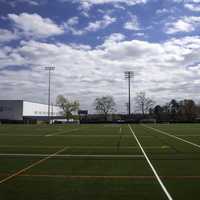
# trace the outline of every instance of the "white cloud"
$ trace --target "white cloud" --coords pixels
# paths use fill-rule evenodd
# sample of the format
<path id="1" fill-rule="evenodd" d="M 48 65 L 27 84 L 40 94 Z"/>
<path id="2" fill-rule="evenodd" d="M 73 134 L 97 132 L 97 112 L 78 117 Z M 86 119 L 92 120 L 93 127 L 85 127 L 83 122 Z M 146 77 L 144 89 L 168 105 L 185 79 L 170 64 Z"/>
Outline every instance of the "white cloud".
<path id="1" fill-rule="evenodd" d="M 16 0 L 16 3 L 20 3 L 18 2 L 24 3 L 22 2 L 27 3 L 34 6 L 38 6 L 39 4 L 39 2 L 35 0 Z"/>
<path id="2" fill-rule="evenodd" d="M 75 3 L 80 3 L 80 7 L 78 8 L 82 11 L 81 12 L 84 16 L 89 17 L 89 12 L 92 6 L 97 5 L 108 4 L 112 4 L 116 7 L 115 8 L 119 7 L 117 8 L 122 8 L 124 7 L 120 5 L 123 4 L 129 6 L 133 6 L 137 4 L 144 4 L 150 0 L 59 0 L 57 1 L 64 2 L 69 2 L 71 1 Z"/>
<path id="3" fill-rule="evenodd" d="M 156 10 L 156 14 L 162 16 L 162 15 L 166 15 L 169 14 L 167 15 L 171 14 L 176 13 L 176 12 L 178 8 L 176 7 L 173 7 L 169 8 L 164 8 Z"/>
<path id="4" fill-rule="evenodd" d="M 131 15 L 131 19 L 127 22 L 124 24 L 124 28 L 128 30 L 132 30 L 135 31 L 140 30 L 140 26 L 138 21 L 137 16 L 133 15 Z"/>
<path id="5" fill-rule="evenodd" d="M 146 3 L 148 1 L 146 0 L 80 0 L 81 3 L 87 2 L 91 4 L 98 4 L 113 3 L 122 3 L 130 5 L 133 5 L 142 3 Z"/>
<path id="6" fill-rule="evenodd" d="M 116 18 L 108 16 L 109 15 L 104 15 L 102 20 L 99 20 L 94 22 L 90 22 L 86 28 L 85 27 L 85 31 L 90 31 L 88 32 L 92 31 L 96 31 L 100 29 L 104 29 L 105 28 L 116 21 Z"/>
<path id="7" fill-rule="evenodd" d="M 200 3 L 200 0 L 185 0 L 186 3 Z"/>
<path id="8" fill-rule="evenodd" d="M 91 109 L 91 106 L 95 97 L 109 94 L 114 96 L 118 104 L 118 110 L 125 110 L 124 104 L 127 102 L 127 84 L 124 78 L 123 74 L 125 70 L 131 70 L 135 71 L 134 88 L 134 93 L 144 90 L 151 96 L 160 103 L 173 98 L 192 98 L 197 99 L 197 93 L 199 93 L 199 85 L 200 67 L 199 63 L 200 41 L 200 37 L 186 37 L 178 39 L 171 39 L 161 44 L 138 40 L 124 41 L 124 36 L 117 33 L 107 38 L 102 48 L 98 48 L 92 49 L 88 46 L 60 44 L 61 43 L 53 44 L 43 42 L 31 41 L 22 42 L 17 48 L 4 47 L 0 49 L 0 90 L 5 92 L 1 93 L 1 98 L 20 98 L 29 100 L 45 102 L 47 95 L 47 79 L 46 72 L 43 70 L 44 66 L 52 65 L 56 66 L 52 81 L 52 93 L 54 98 L 59 94 L 64 94 L 69 97 L 80 100 L 82 107 Z M 13 64 L 14 62 L 16 66 L 16 70 L 10 70 L 6 67 Z M 32 91 L 36 91 L 33 95 Z"/>
<path id="9" fill-rule="evenodd" d="M 16 5 L 18 5 L 20 3 L 26 3 L 32 6 L 37 6 L 42 3 L 43 3 L 43 0 L 37 1 L 39 0 L 15 0 L 9 1 L 5 0 L 1 0 L 1 2 L 5 3 L 11 6 L 12 7 L 16 7 Z"/>
<path id="10" fill-rule="evenodd" d="M 54 22 L 51 19 L 47 18 L 42 18 L 40 15 L 36 14 L 35 14 L 22 13 L 18 15 L 14 14 L 8 14 L 8 18 L 14 23 L 15 28 L 22 32 L 23 35 L 30 37 L 39 38 L 43 38 L 51 36 L 63 34 L 64 32 L 62 27 L 60 27 Z"/>
<path id="11" fill-rule="evenodd" d="M 184 5 L 185 7 L 186 8 L 192 11 L 196 12 L 200 12 L 200 5 L 198 4 L 199 5 L 195 4 L 188 3 Z"/>
<path id="12" fill-rule="evenodd" d="M 103 29 L 107 27 L 116 21 L 116 18 L 112 17 L 111 17 L 108 15 L 104 15 L 102 19 L 93 22 L 89 22 L 89 24 L 85 27 L 83 29 L 79 29 L 75 26 L 78 24 L 78 18 L 76 17 L 70 18 L 64 25 L 64 26 L 66 30 L 71 32 L 74 35 L 81 35 L 85 34 L 89 32 L 96 32 L 98 30 Z"/>
<path id="13" fill-rule="evenodd" d="M 169 23 L 169 22 L 165 25 L 165 29 L 167 34 L 172 34 L 180 32 L 191 32 L 196 30 L 200 25 L 200 17 L 194 16 L 184 16 L 186 17 L 182 17 L 182 18 L 177 20 L 177 21 Z"/>
<path id="14" fill-rule="evenodd" d="M 86 17 L 89 17 L 89 13 L 91 6 L 91 4 L 87 2 L 82 2 L 80 8 L 79 6 L 79 10 L 81 10 L 82 15 Z"/>
<path id="15" fill-rule="evenodd" d="M 144 34 L 146 33 L 140 32 L 136 33 L 134 33 L 135 36 L 142 37 L 146 37 L 148 36 Z"/>
<path id="16" fill-rule="evenodd" d="M 79 23 L 79 19 L 76 15 L 76 17 L 71 17 L 73 18 L 68 19 L 67 24 L 71 26 L 77 25 Z"/>
<path id="17" fill-rule="evenodd" d="M 156 12 L 156 14 L 161 14 L 170 12 L 169 11 L 169 10 L 165 8 L 161 9 L 158 9 Z"/>
<path id="18" fill-rule="evenodd" d="M 123 34 L 119 33 L 115 33 L 111 34 L 108 38 L 107 36 L 106 41 L 113 42 L 119 42 L 124 40 L 125 38 L 125 36 Z"/>
<path id="19" fill-rule="evenodd" d="M 6 29 L 0 29 L 0 43 L 10 42 L 10 41 L 18 39 L 19 37 L 17 34 Z"/>
<path id="20" fill-rule="evenodd" d="M 65 25 L 63 25 L 66 30 L 66 31 L 70 32 L 74 35 L 80 35 L 84 34 L 84 31 L 76 28 L 76 27 L 79 23 L 79 19 L 76 15 L 76 17 L 71 17 L 73 18 L 68 19 L 66 23 L 63 24 Z"/>
<path id="21" fill-rule="evenodd" d="M 200 4 L 199 6 L 200 0 L 172 0 L 177 3 L 182 3 L 184 7 L 191 11 L 195 12 L 199 12 L 200 10 Z"/>
<path id="22" fill-rule="evenodd" d="M 115 6 L 119 6 L 117 5 L 121 6 L 118 4 L 124 4 L 128 6 L 132 6 L 138 4 L 146 3 L 149 0 L 74 0 L 74 2 L 79 2 L 81 4 L 81 8 L 86 12 L 84 13 L 87 13 L 93 5 L 109 4 L 109 3 L 114 5 Z"/>
<path id="23" fill-rule="evenodd" d="M 78 2 L 82 4 L 84 6 L 88 8 L 89 7 L 93 5 L 97 5 L 110 3 L 115 4 L 122 3 L 128 5 L 134 5 L 144 3 L 145 3 L 149 0 L 71 0 L 74 2 Z M 69 2 L 69 0 L 60 0 L 58 1 L 65 2 Z"/>
<path id="24" fill-rule="evenodd" d="M 106 47 L 114 45 L 114 44 L 122 41 L 125 40 L 126 37 L 124 37 L 126 36 L 120 33 L 114 33 L 109 36 L 107 37 L 106 38 L 103 44 L 98 47 L 101 48 L 106 48 Z"/>

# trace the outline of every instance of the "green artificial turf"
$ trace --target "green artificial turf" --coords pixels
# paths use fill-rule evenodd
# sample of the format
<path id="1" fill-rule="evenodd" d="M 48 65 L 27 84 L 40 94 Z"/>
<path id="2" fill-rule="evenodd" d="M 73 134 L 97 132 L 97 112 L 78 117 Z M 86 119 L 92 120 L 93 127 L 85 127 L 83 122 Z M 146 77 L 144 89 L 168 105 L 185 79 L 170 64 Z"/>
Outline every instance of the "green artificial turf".
<path id="1" fill-rule="evenodd" d="M 43 200 L 47 199 L 58 200 L 67 199 L 72 200 L 77 199 L 94 200 L 128 200 L 132 199 L 137 200 L 163 200 L 168 199 L 162 189 L 128 126 L 129 125 L 104 124 L 92 125 L 0 125 L 0 182 L 7 177 L 27 168 L 27 169 L 0 184 L 0 200 L 19 200 L 32 199 Z M 198 199 L 200 195 L 199 187 L 200 183 L 200 148 L 193 145 L 161 133 L 148 127 L 152 127 L 193 143 L 200 145 L 200 124 L 147 124 L 147 127 L 139 124 L 131 126 L 134 132 L 156 171 L 174 200 L 179 200 Z M 60 150 L 64 150 L 58 154 L 66 157 L 51 156 Z"/>

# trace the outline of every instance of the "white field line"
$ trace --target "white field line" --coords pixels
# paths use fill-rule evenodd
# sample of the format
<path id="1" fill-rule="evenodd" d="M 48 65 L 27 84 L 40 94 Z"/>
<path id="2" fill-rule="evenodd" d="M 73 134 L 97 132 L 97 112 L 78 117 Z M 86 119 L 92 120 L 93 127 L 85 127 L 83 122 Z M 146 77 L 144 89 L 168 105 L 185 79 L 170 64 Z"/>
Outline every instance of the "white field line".
<path id="1" fill-rule="evenodd" d="M 53 149 L 58 148 L 62 148 L 65 146 L 35 146 L 31 145 L 33 146 L 25 145 L 0 145 L 0 148 L 18 148 L 16 149 L 20 148 L 19 149 L 25 148 L 36 149 Z"/>
<path id="2" fill-rule="evenodd" d="M 12 134 L 14 135 L 10 134 L 0 134 L 0 138 L 1 136 L 12 137 L 43 137 L 46 135 L 20 135 L 22 134 L 18 135 Z"/>
<path id="3" fill-rule="evenodd" d="M 0 179 L 0 184 L 4 183 L 15 177 L 16 177 L 21 174 L 34 167 L 42 163 L 51 158 L 64 151 L 68 148 L 66 147 L 63 148 L 56 152 L 52 154 L 51 154 L 44 158 L 39 160 L 40 161 L 37 161 L 26 167 L 16 172 L 1 180 Z"/>
<path id="4" fill-rule="evenodd" d="M 156 179 L 154 175 L 152 176 L 122 176 L 124 175 L 118 176 L 112 176 L 106 175 L 108 176 L 102 175 L 95 175 L 97 176 L 91 175 L 93 176 L 87 175 L 72 175 L 54 174 L 21 174 L 18 176 L 23 177 L 35 177 L 52 178 L 56 178 L 73 179 L 126 179 L 143 180 L 151 180 Z M 200 176 L 187 176 L 183 175 L 185 176 L 161 176 L 162 179 L 177 180 L 181 180 L 196 179 L 200 180 Z M 4 174 L 0 174 L 1 175 L 6 175 Z"/>
<path id="5" fill-rule="evenodd" d="M 117 128 L 122 125 L 118 124 L 110 124 L 112 125 L 108 124 L 107 125 L 103 125 L 103 127 L 112 127 Z"/>
<path id="6" fill-rule="evenodd" d="M 192 135 L 184 134 L 186 135 L 182 134 L 177 134 L 179 135 L 175 134 L 175 136 L 186 137 L 200 137 L 200 135 Z"/>
<path id="7" fill-rule="evenodd" d="M 65 146 L 29 146 L 13 145 L 0 145 L 0 148 L 12 148 L 21 149 L 25 148 L 34 149 L 50 149 L 61 148 Z M 116 146 L 67 146 L 70 147 L 72 149 L 116 149 Z M 148 149 L 169 149 L 172 147 L 164 145 L 162 146 L 143 146 L 143 148 Z M 120 149 L 137 149 L 140 147 L 136 146 L 121 146 Z"/>
<path id="8" fill-rule="evenodd" d="M 95 137 L 93 138 L 98 137 L 119 137 L 119 135 L 56 135 L 53 137 L 84 137 L 82 138 L 86 137 L 84 138 L 91 137 Z M 123 135 L 123 137 L 130 137 L 130 135 Z"/>
<path id="9" fill-rule="evenodd" d="M 122 127 L 120 127 L 120 131 L 119 129 L 120 135 L 122 132 Z"/>
<path id="10" fill-rule="evenodd" d="M 74 132 L 82 129 L 84 128 L 73 128 L 75 129 L 71 129 L 67 131 L 60 131 L 53 134 L 47 134 L 44 136 L 48 136 L 47 137 L 59 135 L 65 133 Z"/>
<path id="11" fill-rule="evenodd" d="M 173 200 L 173 199 L 166 188 L 159 176 L 157 172 L 149 159 L 142 146 L 140 142 L 134 132 L 129 124 L 128 125 L 128 126 L 133 135 L 139 146 L 143 154 L 146 159 L 146 161 L 147 161 L 155 176 L 158 182 L 163 190 L 165 194 L 169 200 Z"/>
<path id="12" fill-rule="evenodd" d="M 144 125 L 141 125 L 145 127 L 153 130 L 164 135 L 166 135 L 173 138 L 186 143 L 196 147 L 199 148 L 200 148 L 200 145 L 197 144 L 189 141 L 181 138 L 174 135 L 172 135 L 166 132 L 159 129 L 158 129 Z"/>
<path id="13" fill-rule="evenodd" d="M 0 134 L 0 138 L 1 136 L 12 137 L 51 137 L 49 136 L 54 137 L 87 137 L 85 138 L 90 137 L 119 137 L 119 135 L 14 135 L 6 134 L 8 135 L 4 134 Z M 123 137 L 131 137 L 133 136 L 127 135 L 123 135 Z M 140 136 L 143 137 L 151 137 L 149 136 Z"/>
<path id="14" fill-rule="evenodd" d="M 135 155 L 125 155 L 121 154 L 123 155 L 107 154 L 58 154 L 60 155 L 55 155 L 52 157 L 57 158 L 65 158 L 78 157 L 82 157 L 99 158 L 142 158 L 145 156 L 137 154 Z M 0 154 L 0 156 L 17 157 L 48 157 L 52 154 L 14 154 L 10 153 L 6 154 L 6 153 L 4 154 Z"/>

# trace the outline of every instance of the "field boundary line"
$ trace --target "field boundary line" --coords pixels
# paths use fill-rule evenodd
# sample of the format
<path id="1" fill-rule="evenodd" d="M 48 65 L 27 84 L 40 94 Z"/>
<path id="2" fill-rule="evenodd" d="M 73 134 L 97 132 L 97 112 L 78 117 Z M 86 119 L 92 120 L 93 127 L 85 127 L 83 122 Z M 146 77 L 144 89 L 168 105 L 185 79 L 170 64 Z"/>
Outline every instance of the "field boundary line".
<path id="1" fill-rule="evenodd" d="M 0 145 L 0 148 L 13 148 L 20 149 L 24 148 L 37 149 L 57 149 L 64 148 L 64 146 L 36 146 L 22 145 Z"/>
<path id="2" fill-rule="evenodd" d="M 87 137 L 85 138 L 90 137 L 95 137 L 93 138 L 98 137 L 119 137 L 119 135 L 52 135 L 55 137 L 83 137 L 81 138 Z M 126 137 L 130 137 L 130 135 L 123 135 Z"/>
<path id="3" fill-rule="evenodd" d="M 169 200 L 173 200 L 173 199 L 170 194 L 166 188 L 164 184 L 160 178 L 157 172 L 151 162 L 143 148 L 140 142 L 134 132 L 131 126 L 130 125 L 129 123 L 128 126 L 133 135 L 141 150 L 146 159 L 146 160 L 153 172 L 158 182 L 163 190 L 165 194 Z"/>
<path id="4" fill-rule="evenodd" d="M 198 148 L 200 148 L 200 145 L 197 144 L 184 139 L 180 138 L 176 136 L 166 132 L 167 131 L 163 131 L 159 129 L 155 128 L 145 125 L 142 124 L 142 126 L 155 131 L 164 135 L 167 135 L 168 136 L 176 139 L 189 144 Z"/>
<path id="5" fill-rule="evenodd" d="M 95 179 L 124 179 L 141 180 L 153 180 L 157 178 L 154 176 L 147 176 L 143 175 L 129 176 L 123 175 L 119 176 L 111 175 L 73 175 L 55 174 L 20 174 L 19 177 L 35 177 L 52 178 L 56 178 L 73 179 L 90 179 L 88 180 Z M 183 176 L 185 175 L 178 176 L 174 176 L 168 175 L 166 176 L 162 176 L 160 177 L 164 179 L 175 180 L 179 180 L 196 179 L 200 179 L 200 176 Z M 1 176 L 4 175 L 8 175 L 10 174 L 0 174 Z"/>
<path id="6" fill-rule="evenodd" d="M 129 155 L 121 154 L 123 155 L 107 154 L 58 154 L 60 155 L 55 155 L 52 157 L 57 158 L 74 157 L 84 157 L 101 158 L 141 158 L 145 157 L 141 154 Z M 4 156 L 17 157 L 48 157 L 52 155 L 50 154 L 18 154 L 6 153 L 4 154 L 0 154 L 0 156 Z"/>
<path id="7" fill-rule="evenodd" d="M 63 147 L 61 146 L 29 146 L 13 145 L 0 145 L 0 148 L 10 148 L 21 149 L 25 148 L 36 149 L 58 149 Z M 116 149 L 116 146 L 67 146 L 70 147 L 72 149 Z M 170 149 L 171 147 L 167 145 L 163 145 L 161 146 L 143 146 L 143 148 L 148 149 Z M 137 144 L 137 146 L 133 146 L 129 145 L 130 146 L 120 146 L 120 149 L 137 149 L 139 148 Z"/>
<path id="8" fill-rule="evenodd" d="M 16 135 L 4 134 L 0 134 L 0 137 L 87 137 L 85 138 L 90 137 L 95 137 L 93 138 L 98 137 L 120 137 L 117 135 L 49 135 L 51 134 L 43 135 Z M 131 137 L 133 136 L 127 135 L 122 136 L 125 137 Z M 147 137 L 149 137 L 148 135 Z"/>
<path id="9" fill-rule="evenodd" d="M 1 136 L 4 137 L 45 137 L 45 135 L 31 135 L 17 134 L 19 135 L 15 134 L 17 135 L 7 134 L 0 134 L 0 138 Z"/>
<path id="10" fill-rule="evenodd" d="M 176 133 L 175 136 L 186 137 L 200 137 L 200 135 L 191 135 L 185 134 L 187 135 L 181 134 L 177 135 Z"/>
<path id="11" fill-rule="evenodd" d="M 39 160 L 40 161 L 37 161 L 26 167 L 16 172 L 5 178 L 1 180 L 0 179 L 0 184 L 4 183 L 15 177 L 16 177 L 30 169 L 42 163 L 51 158 L 64 151 L 69 147 L 65 147 L 56 152 L 44 158 Z"/>
<path id="12" fill-rule="evenodd" d="M 153 180 L 157 178 L 154 176 L 147 176 L 143 175 L 129 176 L 123 175 L 119 176 L 111 175 L 72 175 L 54 174 L 20 174 L 19 177 L 37 177 L 52 178 L 56 178 L 73 179 L 129 179 L 140 180 L 138 179 L 145 180 Z M 160 177 L 164 179 L 179 180 L 196 179 L 200 179 L 200 176 L 162 176 Z M 0 174 L 1 175 L 9 175 L 7 174 Z"/>

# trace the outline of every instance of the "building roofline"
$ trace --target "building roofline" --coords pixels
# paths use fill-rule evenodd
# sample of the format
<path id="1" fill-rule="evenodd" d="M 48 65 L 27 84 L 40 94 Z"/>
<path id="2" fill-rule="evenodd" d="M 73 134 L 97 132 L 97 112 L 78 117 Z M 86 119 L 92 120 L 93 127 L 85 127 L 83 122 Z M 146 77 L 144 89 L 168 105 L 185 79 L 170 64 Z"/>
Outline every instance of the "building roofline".
<path id="1" fill-rule="evenodd" d="M 35 103 L 35 104 L 47 105 L 48 106 L 48 104 L 47 103 L 40 103 L 40 102 L 27 101 L 28 100 L 16 99 L 16 100 L 13 99 L 10 100 L 9 99 L 2 99 L 2 100 L 0 99 L 0 101 L 22 101 L 22 102 Z M 55 107 L 60 107 L 56 105 L 53 105 L 53 106 L 55 106 Z M 51 105 L 52 106 L 52 105 Z"/>

